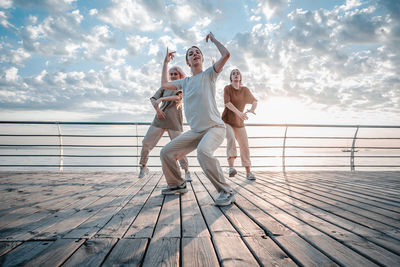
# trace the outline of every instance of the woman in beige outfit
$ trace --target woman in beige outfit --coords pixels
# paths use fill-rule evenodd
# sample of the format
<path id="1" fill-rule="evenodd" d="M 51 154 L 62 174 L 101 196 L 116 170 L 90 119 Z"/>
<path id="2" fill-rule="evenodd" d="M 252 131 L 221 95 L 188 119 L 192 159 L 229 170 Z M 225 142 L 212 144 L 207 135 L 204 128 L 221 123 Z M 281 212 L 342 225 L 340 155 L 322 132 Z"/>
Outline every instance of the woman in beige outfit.
<path id="1" fill-rule="evenodd" d="M 242 85 L 242 75 L 238 69 L 234 69 L 231 71 L 230 78 L 231 84 L 224 87 L 224 98 L 225 108 L 222 115 L 222 119 L 226 125 L 227 149 L 227 155 L 229 167 L 229 176 L 233 177 L 237 172 L 233 165 L 237 155 L 235 139 L 239 142 L 241 161 L 246 170 L 246 178 L 250 180 L 255 180 L 255 176 L 250 170 L 251 165 L 250 156 L 247 133 L 245 128 L 244 121 L 248 119 L 247 113 L 249 112 L 255 114 L 255 110 L 257 106 L 257 101 L 248 88 Z M 245 112 L 243 112 L 246 104 L 252 104 L 251 108 Z"/>
<path id="2" fill-rule="evenodd" d="M 140 168 L 139 178 L 143 178 L 148 172 L 147 163 L 150 151 L 153 149 L 161 138 L 166 130 L 171 140 L 175 138 L 181 134 L 183 130 L 182 123 L 183 123 L 182 108 L 182 91 L 172 91 L 161 88 L 149 99 L 156 111 L 156 115 L 142 142 L 142 147 L 140 163 L 141 167 Z M 169 69 L 167 75 L 167 68 L 168 64 L 173 57 L 175 52 L 169 52 L 167 47 L 167 53 L 164 61 L 162 73 L 161 83 L 171 81 L 182 79 L 186 77 L 186 75 L 180 67 L 176 66 Z M 191 177 L 188 168 L 188 162 L 186 157 L 183 157 L 180 161 L 181 168 L 185 171 L 185 181 L 191 181 Z M 168 73 L 170 78 L 168 80 Z"/>

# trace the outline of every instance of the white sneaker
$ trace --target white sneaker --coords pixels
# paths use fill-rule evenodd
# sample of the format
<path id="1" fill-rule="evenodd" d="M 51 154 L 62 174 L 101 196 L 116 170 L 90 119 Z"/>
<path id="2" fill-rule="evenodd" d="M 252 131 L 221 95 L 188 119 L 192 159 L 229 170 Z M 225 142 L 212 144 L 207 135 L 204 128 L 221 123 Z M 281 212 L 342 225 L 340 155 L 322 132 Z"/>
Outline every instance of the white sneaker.
<path id="1" fill-rule="evenodd" d="M 145 166 L 141 166 L 140 168 L 140 172 L 138 176 L 138 178 L 142 178 L 149 173 L 149 169 Z"/>
<path id="2" fill-rule="evenodd" d="M 235 201 L 235 197 L 233 193 L 229 193 L 222 191 L 217 199 L 216 199 L 214 204 L 217 206 L 226 206 L 231 204 Z"/>
<path id="3" fill-rule="evenodd" d="M 256 178 L 252 172 L 248 172 L 250 173 L 247 173 L 246 178 L 249 180 L 256 180 Z"/>
<path id="4" fill-rule="evenodd" d="M 192 180 L 190 172 L 189 171 L 185 173 L 185 178 L 186 182 L 191 182 Z"/>
<path id="5" fill-rule="evenodd" d="M 237 173 L 236 169 L 232 167 L 231 168 L 230 166 L 229 170 L 228 174 L 229 172 L 229 177 L 234 177 Z"/>

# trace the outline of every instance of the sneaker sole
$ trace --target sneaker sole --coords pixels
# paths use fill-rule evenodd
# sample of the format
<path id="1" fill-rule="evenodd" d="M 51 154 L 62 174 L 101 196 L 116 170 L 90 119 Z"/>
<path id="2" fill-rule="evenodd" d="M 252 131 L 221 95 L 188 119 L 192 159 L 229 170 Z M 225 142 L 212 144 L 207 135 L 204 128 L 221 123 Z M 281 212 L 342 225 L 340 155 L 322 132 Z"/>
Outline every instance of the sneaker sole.
<path id="1" fill-rule="evenodd" d="M 231 173 L 230 172 L 229 177 L 234 177 L 237 173 L 237 171 L 235 171 Z"/>
<path id="2" fill-rule="evenodd" d="M 235 197 L 233 196 L 229 201 L 217 203 L 214 203 L 215 206 L 226 206 L 230 205 L 235 202 Z"/>
<path id="3" fill-rule="evenodd" d="M 179 193 L 179 194 L 188 192 L 188 191 L 187 187 L 186 189 L 179 189 L 174 191 L 166 192 L 162 192 L 163 195 L 172 195 L 178 193 Z"/>

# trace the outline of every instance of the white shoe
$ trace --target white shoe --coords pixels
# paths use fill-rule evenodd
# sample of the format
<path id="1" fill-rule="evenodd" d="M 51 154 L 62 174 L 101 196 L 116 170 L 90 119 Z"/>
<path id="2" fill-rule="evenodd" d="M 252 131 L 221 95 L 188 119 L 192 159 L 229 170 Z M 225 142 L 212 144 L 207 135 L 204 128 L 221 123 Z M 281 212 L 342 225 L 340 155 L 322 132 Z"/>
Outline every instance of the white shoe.
<path id="1" fill-rule="evenodd" d="M 229 170 L 228 174 L 229 172 L 229 177 L 234 177 L 237 173 L 236 169 L 232 167 L 231 168 L 230 166 Z"/>
<path id="2" fill-rule="evenodd" d="M 185 178 L 186 182 L 191 182 L 192 180 L 190 172 L 189 171 L 185 173 Z"/>
<path id="3" fill-rule="evenodd" d="M 223 191 L 222 191 L 217 199 L 216 199 L 214 204 L 217 206 L 226 206 L 231 204 L 235 201 L 235 197 L 233 193 L 227 193 Z"/>
<path id="4" fill-rule="evenodd" d="M 256 180 L 256 178 L 252 172 L 248 172 L 250 173 L 247 173 L 246 178 L 249 180 Z"/>
<path id="5" fill-rule="evenodd" d="M 148 174 L 149 173 L 149 169 L 145 166 L 141 166 L 140 168 L 140 172 L 138 176 L 138 178 L 142 178 Z"/>

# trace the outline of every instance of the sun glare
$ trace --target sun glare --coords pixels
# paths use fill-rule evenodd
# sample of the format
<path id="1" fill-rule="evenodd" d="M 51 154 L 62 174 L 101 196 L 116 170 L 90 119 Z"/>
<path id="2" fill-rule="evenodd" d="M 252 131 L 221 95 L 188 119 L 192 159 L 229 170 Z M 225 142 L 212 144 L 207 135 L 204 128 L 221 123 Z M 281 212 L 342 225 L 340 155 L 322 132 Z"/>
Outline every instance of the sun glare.
<path id="1" fill-rule="evenodd" d="M 293 98 L 279 97 L 272 97 L 265 101 L 259 101 L 258 106 L 256 112 L 257 116 L 250 115 L 248 123 L 312 123 L 319 123 L 323 122 L 324 118 L 324 111 L 319 110 L 315 107 L 310 107 L 305 103 L 298 99 Z"/>

